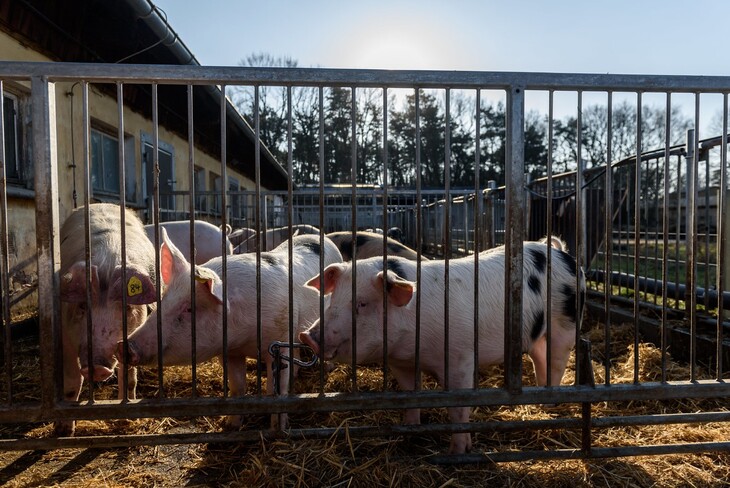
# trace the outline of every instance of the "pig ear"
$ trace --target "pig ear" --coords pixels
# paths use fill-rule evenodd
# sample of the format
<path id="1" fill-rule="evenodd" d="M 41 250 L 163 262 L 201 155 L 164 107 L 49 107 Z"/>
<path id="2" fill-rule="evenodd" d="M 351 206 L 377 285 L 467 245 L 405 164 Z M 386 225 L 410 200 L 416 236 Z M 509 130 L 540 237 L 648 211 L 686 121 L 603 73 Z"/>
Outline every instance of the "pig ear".
<path id="1" fill-rule="evenodd" d="M 410 302 L 414 292 L 415 287 L 415 283 L 405 280 L 393 272 L 388 272 L 386 278 L 386 273 L 382 271 L 376 275 L 376 286 L 379 290 L 383 290 L 384 282 L 386 280 L 385 286 L 388 294 L 389 303 L 399 307 L 407 305 Z"/>
<path id="2" fill-rule="evenodd" d="M 60 288 L 62 301 L 73 303 L 81 303 L 86 302 L 86 264 L 83 260 L 73 264 L 61 278 Z M 91 269 L 91 290 L 92 298 L 96 296 L 98 292 L 99 282 L 97 266 L 92 264 Z"/>
<path id="3" fill-rule="evenodd" d="M 324 294 L 328 294 L 333 291 L 343 271 L 342 267 L 336 263 L 326 267 L 323 273 L 324 281 Z M 317 275 L 304 285 L 320 291 L 320 275 Z"/>
<path id="4" fill-rule="evenodd" d="M 156 288 L 147 271 L 133 264 L 128 264 L 126 271 L 127 283 L 122 283 L 122 266 L 117 266 L 112 274 L 110 281 L 112 284 L 109 290 L 109 300 L 122 301 L 122 293 L 126 293 L 128 304 L 137 305 L 149 304 L 156 301 Z"/>
<path id="5" fill-rule="evenodd" d="M 222 281 L 217 274 L 211 269 L 199 266 L 195 266 L 194 270 L 195 272 L 195 280 L 201 283 L 206 284 L 211 296 L 215 298 L 221 304 L 224 302 Z"/>
<path id="6" fill-rule="evenodd" d="M 162 239 L 160 251 L 161 258 L 160 263 L 160 271 L 163 283 L 167 285 L 171 282 L 174 276 L 181 270 L 187 270 L 188 264 L 186 259 L 170 240 L 164 227 L 160 227 L 160 231 Z"/>

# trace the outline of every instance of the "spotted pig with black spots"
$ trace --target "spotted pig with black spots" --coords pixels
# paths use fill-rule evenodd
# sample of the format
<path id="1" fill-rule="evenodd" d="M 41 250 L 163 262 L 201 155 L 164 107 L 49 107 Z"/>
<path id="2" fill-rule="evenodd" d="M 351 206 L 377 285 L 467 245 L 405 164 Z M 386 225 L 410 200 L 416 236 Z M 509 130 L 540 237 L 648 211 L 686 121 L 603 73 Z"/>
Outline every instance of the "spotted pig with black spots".
<path id="1" fill-rule="evenodd" d="M 351 231 L 339 231 L 326 234 L 337 246 L 342 254 L 344 261 L 349 261 L 353 259 L 363 259 L 376 256 L 383 256 L 383 240 L 386 239 L 386 252 L 388 256 L 400 256 L 412 260 L 419 259 L 416 251 L 406 246 L 394 238 L 373 232 L 365 231 L 357 231 L 354 236 Z M 421 260 L 427 260 L 426 256 L 421 256 Z"/>
<path id="2" fill-rule="evenodd" d="M 389 257 L 384 268 L 382 256 L 356 261 L 356 301 L 352 299 L 353 264 L 347 263 L 329 265 L 323 272 L 324 293 L 332 293 L 324 315 L 326 327 L 322 336 L 318 322 L 300 335 L 300 340 L 309 345 L 325 359 L 348 363 L 354 360 L 359 364 L 382 363 L 385 350 L 390 370 L 402 389 L 409 390 L 415 386 L 416 316 L 416 290 L 420 288 L 420 369 L 434 376 L 443 385 L 447 379 L 449 389 L 472 388 L 474 379 L 474 337 L 475 257 L 449 260 L 448 329 L 448 377 L 445 371 L 445 261 L 428 261 L 421 263 L 421 280 L 416 282 L 416 262 L 398 257 Z M 575 259 L 556 246 L 540 242 L 525 242 L 523 258 L 523 306 L 522 347 L 534 363 L 538 386 L 547 384 L 548 370 L 551 385 L 560 385 L 575 340 L 577 323 L 582 314 L 585 291 L 585 281 L 582 270 L 578 270 Z M 505 248 L 499 247 L 479 254 L 478 293 L 479 299 L 478 350 L 479 366 L 504 363 Z M 547 366 L 547 253 L 551 253 L 551 365 Z M 450 452 L 461 453 L 471 450 L 470 433 L 457 433 L 452 435 Z M 448 410 L 451 421 L 457 423 L 469 422 L 470 407 L 453 407 Z M 383 318 L 384 314 L 383 288 L 387 292 L 387 349 L 384 348 Z M 416 424 L 420 422 L 420 410 L 412 409 L 405 412 L 405 423 Z M 353 305 L 355 307 L 356 345 L 352 339 Z M 321 278 L 315 277 L 307 285 L 319 288 Z"/>

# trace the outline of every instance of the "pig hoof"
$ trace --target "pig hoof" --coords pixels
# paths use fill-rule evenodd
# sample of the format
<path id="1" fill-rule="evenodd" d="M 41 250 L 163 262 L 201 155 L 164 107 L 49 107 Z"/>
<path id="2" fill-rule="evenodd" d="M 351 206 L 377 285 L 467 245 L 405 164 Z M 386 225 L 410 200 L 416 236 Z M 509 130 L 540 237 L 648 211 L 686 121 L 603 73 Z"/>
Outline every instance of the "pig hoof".
<path id="1" fill-rule="evenodd" d="M 53 437 L 73 437 L 75 432 L 75 421 L 59 421 L 54 424 Z"/>

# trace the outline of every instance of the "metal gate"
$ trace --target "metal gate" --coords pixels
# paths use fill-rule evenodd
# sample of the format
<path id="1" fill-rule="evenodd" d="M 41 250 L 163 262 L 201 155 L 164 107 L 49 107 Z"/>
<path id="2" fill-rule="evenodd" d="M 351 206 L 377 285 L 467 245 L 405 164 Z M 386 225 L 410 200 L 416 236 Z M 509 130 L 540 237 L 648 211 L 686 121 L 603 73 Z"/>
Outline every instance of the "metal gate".
<path id="1" fill-rule="evenodd" d="M 727 397 L 729 392 L 722 357 L 724 313 L 721 299 L 714 320 L 698 318 L 696 294 L 688 292 L 685 321 L 690 339 L 690 377 L 668 382 L 665 370 L 660 381 L 640 381 L 637 352 L 633 383 L 615 383 L 607 371 L 611 362 L 610 337 L 614 322 L 613 251 L 633 247 L 632 265 L 638 271 L 650 221 L 657 241 L 663 236 L 665 253 L 670 232 L 674 232 L 687 257 L 687 290 L 697 288 L 699 157 L 687 157 L 686 198 L 673 211 L 686 211 L 687 223 L 681 230 L 670 226 L 671 200 L 647 198 L 643 165 L 624 163 L 590 181 L 602 181 L 601 192 L 590 192 L 580 136 L 575 147 L 575 171 L 559 178 L 551 174 L 557 94 L 573 93 L 577 99 L 576 128 L 582 134 L 582 100 L 599 92 L 607 97 L 608 121 L 613 111 L 612 96 L 628 93 L 635 99 L 637 116 L 632 129 L 636 137 L 634 154 L 643 154 L 642 102 L 650 93 L 663 95 L 670 114 L 674 93 L 693 93 L 694 129 L 699 130 L 701 97 L 707 93 L 721 96 L 723 134 L 727 132 L 729 77 L 632 76 L 522 73 L 369 71 L 312 69 L 169 67 L 0 62 L 0 90 L 14 85 L 27 91 L 32 109 L 32 201 L 35 211 L 39 380 L 28 393 L 15 384 L 14 344 L 11 323 L 11 247 L 9 219 L 15 207 L 5 174 L 2 184 L 4 367 L 0 412 L 3 424 L 76 419 L 108 419 L 347 411 L 470 406 L 488 407 L 536 404 L 578 404 L 577 414 L 536 421 L 476 421 L 464 424 L 396 425 L 356 425 L 346 435 L 379 436 L 555 429 L 579 430 L 580 445 L 569 447 L 554 446 L 541 450 L 495 451 L 462 455 L 450 460 L 471 462 L 548 458 L 581 458 L 727 450 L 729 443 L 688 443 L 652 446 L 595 446 L 595 431 L 622 426 L 729 421 L 730 414 L 724 411 L 671 414 L 593 416 L 591 406 L 596 403 L 687 398 Z M 125 88 L 141 85 L 150 91 L 153 147 L 159 149 L 159 93 L 172 85 L 189 96 L 185 131 L 194 140 L 193 93 L 199 86 L 220 86 L 220 181 L 227 181 L 226 87 L 249 86 L 257 100 L 261 87 L 284 87 L 289 108 L 293 89 L 313 90 L 319 102 L 319 187 L 300 191 L 291 184 L 286 192 L 270 192 L 261 183 L 260 114 L 250 114 L 255 144 L 255 188 L 212 195 L 220 224 L 226 225 L 231 217 L 225 212 L 232 198 L 241 198 L 252 212 L 249 222 L 258 230 L 266 229 L 267 201 L 277 202 L 281 225 L 297 224 L 295 205 L 310 195 L 307 207 L 314 226 L 331 231 L 335 221 L 354 232 L 363 225 L 401 226 L 408 233 L 410 246 L 441 259 L 473 254 L 503 242 L 506 252 L 505 297 L 505 361 L 501 386 L 458 389 L 417 387 L 416 391 L 400 391 L 389 379 L 387 368 L 382 368 L 382 385 L 365 392 L 357 379 L 360 366 L 353 364 L 341 389 L 325 390 L 326 365 L 319 363 L 317 388 L 284 396 L 265 396 L 261 386 L 262 367 L 256 365 L 257 392 L 236 398 L 225 386 L 229 374 L 224 353 L 223 388 L 217 396 L 167 396 L 163 384 L 164 369 L 159 368 L 156 398 L 109 400 L 98 396 L 98 384 L 85 389 L 79 403 L 63 401 L 59 241 L 60 214 L 58 136 L 65 124 L 57 119 L 58 87 L 79 82 L 83 92 L 84 140 L 89 140 L 90 89 L 117 103 L 119 140 L 124 140 Z M 351 98 L 351 174 L 356 176 L 359 162 L 356 137 L 357 94 L 364 89 L 380 90 L 382 112 L 387 115 L 392 93 L 406 92 L 414 97 L 414 140 L 421 141 L 420 94 L 437 93 L 444 105 L 443 187 L 435 190 L 422 186 L 420 144 L 416 143 L 414 185 L 398 203 L 400 190 L 390 188 L 386 165 L 382 165 L 382 186 L 361 194 L 357 184 L 337 182 L 347 197 L 340 200 L 338 219 L 327 220 L 330 210 L 325 169 L 324 98 L 331 88 L 343 87 Z M 576 381 L 571 385 L 539 387 L 523 384 L 522 287 L 523 240 L 536 237 L 528 230 L 534 218 L 541 223 L 539 234 L 555 235 L 561 215 L 575 224 L 565 237 L 596 292 L 592 307 L 603 314 L 605 381 L 594 383 L 590 344 L 576 332 Z M 451 188 L 451 165 L 460 155 L 451 155 L 450 105 L 455 92 L 473 97 L 477 110 L 487 93 L 499 92 L 505 105 L 503 188 L 487 187 L 480 179 L 480 116 L 475 116 L 474 188 Z M 118 431 L 114 436 L 0 440 L 0 449 L 41 449 L 62 447 L 239 441 L 267 436 L 326 438 L 345 433 L 316 425 L 295 425 L 281 433 L 258 428 L 237 431 L 182 434 L 130 435 Z M 546 100 L 548 149 L 547 174 L 539 189 L 525 177 L 525 114 L 536 95 Z M 717 354 L 710 377 L 699 375 L 697 351 L 698 324 L 702 319 L 715 331 Z M 715 286 L 724 291 L 724 191 L 717 196 L 713 252 L 716 257 Z M 194 218 L 197 204 L 194 159 L 180 156 L 190 175 L 189 191 L 174 204 L 184 218 Z M 643 303 L 635 292 L 633 299 L 624 299 L 636 352 L 641 338 Z M 663 193 L 681 195 L 680 183 L 670 183 L 669 162 L 673 152 L 668 134 L 663 149 L 654 160 L 665 164 Z M 652 298 L 661 313 L 658 347 L 666 354 L 667 286 Z M 562 182 L 572 179 L 571 214 L 558 210 Z M 727 140 L 720 137 L 718 163 L 721 189 L 726 187 Z M 293 174 L 291 110 L 285 148 L 287 174 Z M 528 209 L 528 189 L 544 195 L 544 210 Z M 382 161 L 388 161 L 388 115 L 382 120 Z M 363 194 L 373 212 L 366 217 L 356 204 Z M 90 173 L 90 147 L 85 146 L 83 171 Z M 259 344 L 258 365 L 269 352 L 269 344 Z M 649 219 L 649 209 L 663 208 L 662 219 Z M 151 210 L 159 222 L 160 203 L 158 194 Z M 610 128 L 605 159 L 613 161 Z M 698 155 L 698 136 L 686 147 Z M 591 258 L 601 253 L 606 257 L 601 265 Z M 603 194 L 604 205 L 589 207 L 589 201 L 600 201 Z M 193 385 L 201 381 L 191 365 Z M 668 283 L 666 268 L 657 280 Z M 178 193 L 187 183 L 176 181 Z M 291 318 L 289 336 L 296 337 Z M 125 206 L 126 191 L 117 202 Z M 87 186 L 84 202 L 92 200 Z M 669 116 L 664 131 L 671 133 Z M 703 226 L 709 232 L 709 217 Z"/>

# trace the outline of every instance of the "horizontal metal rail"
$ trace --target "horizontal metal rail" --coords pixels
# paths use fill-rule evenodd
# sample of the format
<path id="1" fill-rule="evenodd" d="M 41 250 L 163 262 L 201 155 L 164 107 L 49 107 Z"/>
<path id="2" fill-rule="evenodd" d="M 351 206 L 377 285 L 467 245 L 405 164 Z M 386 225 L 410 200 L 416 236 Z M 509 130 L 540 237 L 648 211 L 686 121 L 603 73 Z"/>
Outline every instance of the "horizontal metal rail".
<path id="1" fill-rule="evenodd" d="M 502 405 L 590 403 L 594 402 L 668 400 L 687 398 L 718 398 L 730 395 L 730 384 L 713 380 L 658 383 L 625 384 L 586 386 L 523 387 L 522 392 L 513 394 L 502 388 L 437 391 L 433 390 L 414 392 L 397 391 L 354 393 L 301 394 L 284 397 L 251 396 L 222 398 L 168 399 L 102 400 L 72 404 L 61 402 L 51 411 L 45 412 L 39 408 L 37 404 L 19 403 L 9 408 L 0 408 L 0 422 L 31 422 L 70 418 L 97 420 L 120 418 L 134 418 L 167 417 L 172 411 L 177 416 L 260 414 L 291 412 L 315 412 L 452 407 L 467 405 L 495 406 Z"/>
<path id="2" fill-rule="evenodd" d="M 169 65 L 130 65 L 108 64 L 14 62 L 0 62 L 0 78 L 8 80 L 26 80 L 34 76 L 46 76 L 51 82 L 84 80 L 93 83 L 134 83 L 227 85 L 238 84 L 293 86 L 350 86 L 406 88 L 436 88 L 475 89 L 487 87 L 505 89 L 517 85 L 527 90 L 596 91 L 652 91 L 694 93 L 714 92 L 730 90 L 730 76 L 578 74 L 521 72 L 369 70 L 306 68 L 212 67 Z"/>

